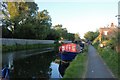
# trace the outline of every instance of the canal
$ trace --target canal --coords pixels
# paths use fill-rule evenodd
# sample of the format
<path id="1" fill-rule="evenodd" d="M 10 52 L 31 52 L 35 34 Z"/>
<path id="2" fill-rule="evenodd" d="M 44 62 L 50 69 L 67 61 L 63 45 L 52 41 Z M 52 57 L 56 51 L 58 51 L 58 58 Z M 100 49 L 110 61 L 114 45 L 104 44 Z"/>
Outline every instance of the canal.
<path id="1" fill-rule="evenodd" d="M 58 57 L 57 54 L 58 53 L 53 52 L 55 51 L 41 53 L 39 50 L 35 50 L 33 51 L 21 51 L 17 52 L 5 53 L 2 54 L 2 65 L 4 68 L 7 64 L 9 67 L 13 66 L 11 71 L 10 72 L 10 77 L 12 80 L 14 79 L 16 80 L 16 78 L 30 78 L 34 79 L 43 78 L 51 79 L 52 78 L 61 78 L 61 77 L 58 70 L 59 64 L 54 62 L 57 57 Z"/>

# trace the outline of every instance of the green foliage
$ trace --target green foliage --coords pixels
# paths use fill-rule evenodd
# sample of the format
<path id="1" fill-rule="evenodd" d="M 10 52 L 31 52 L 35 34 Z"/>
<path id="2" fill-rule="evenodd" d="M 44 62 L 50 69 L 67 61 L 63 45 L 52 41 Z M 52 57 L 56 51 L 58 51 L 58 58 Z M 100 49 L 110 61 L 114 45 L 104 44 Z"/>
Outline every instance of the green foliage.
<path id="1" fill-rule="evenodd" d="M 24 0 L 24 2 L 7 2 L 8 7 L 7 8 L 9 12 L 10 16 L 10 18 L 11 20 L 16 22 L 16 18 L 18 21 L 19 19 L 22 20 L 23 18 L 27 18 L 26 17 L 35 15 L 37 10 L 38 10 L 37 4 L 33 2 L 27 2 Z"/>
<path id="2" fill-rule="evenodd" d="M 58 35 L 59 33 L 59 39 L 61 37 L 65 39 L 67 39 L 67 33 L 68 35 L 67 30 L 66 28 L 62 28 L 62 25 L 60 24 L 57 25 L 56 25 L 53 27 L 54 31 L 55 29 Z"/>
<path id="3" fill-rule="evenodd" d="M 34 2 L 26 2 L 26 0 L 23 0 L 23 2 L 7 2 L 6 5 L 7 3 L 7 8 L 6 8 L 9 13 L 10 17 L 6 19 L 5 19 L 1 22 L 3 22 L 3 30 L 2 34 L 3 33 L 2 37 L 5 38 L 12 38 L 29 39 L 39 39 L 43 40 L 47 39 L 54 40 L 59 40 L 62 36 L 65 39 L 69 40 L 73 40 L 74 38 L 72 33 L 68 33 L 67 29 L 66 28 L 62 28 L 62 25 L 55 25 L 56 28 L 51 29 L 52 23 L 52 21 L 51 16 L 50 16 L 48 11 L 47 10 L 39 11 L 38 12 L 38 7 L 36 3 Z M 58 28 L 60 29 L 57 29 Z"/>
<path id="4" fill-rule="evenodd" d="M 93 45 L 97 48 L 97 49 L 99 53 L 99 54 L 104 60 L 108 66 L 112 71 L 115 76 L 120 78 L 119 75 L 120 77 L 120 72 L 117 70 L 120 68 L 118 68 L 120 65 L 118 59 L 119 61 L 120 56 L 116 51 L 111 48 L 112 46 L 109 45 L 109 46 L 102 48 L 101 48 L 97 45 L 100 45 L 96 43 L 96 44 Z"/>
<path id="5" fill-rule="evenodd" d="M 87 31 L 89 32 L 85 33 L 84 38 L 89 39 L 91 41 L 93 41 L 99 34 L 99 32 L 97 31 L 95 32 L 91 31 Z"/>
<path id="6" fill-rule="evenodd" d="M 97 42 L 92 45 L 97 49 L 99 48 L 99 43 Z"/>
<path id="7" fill-rule="evenodd" d="M 87 53 L 88 49 L 87 50 L 87 46 L 84 53 L 82 53 L 78 54 L 75 59 L 71 62 L 69 67 L 66 69 L 65 74 L 62 80 L 67 80 L 69 78 L 71 79 L 74 78 L 72 79 L 76 78 L 80 78 L 78 79 L 83 78 L 84 78 L 86 69 Z"/>
<path id="8" fill-rule="evenodd" d="M 59 40 L 60 36 L 60 35 L 56 30 L 52 29 L 50 29 L 50 31 L 46 38 L 48 40 Z"/>
<path id="9" fill-rule="evenodd" d="M 94 45 L 97 49 L 99 53 L 106 63 L 111 70 L 114 74 L 114 75 L 120 79 L 119 75 L 120 77 L 120 71 L 119 73 L 118 67 L 120 66 L 119 62 L 120 54 L 116 53 L 118 52 L 116 49 L 116 48 L 119 44 L 120 38 L 119 40 L 119 35 L 120 33 L 119 32 L 115 32 L 114 36 L 113 36 L 108 39 L 103 39 L 105 40 L 101 39 L 103 40 L 102 43 L 104 43 L 105 41 L 106 45 L 106 46 L 102 48 L 99 47 L 99 43 L 95 43 Z"/>
<path id="10" fill-rule="evenodd" d="M 115 50 L 115 48 L 117 44 L 117 41 L 116 43 L 115 38 L 111 38 L 113 39 L 108 40 L 107 45 L 108 46 L 112 49 Z"/>
<path id="11" fill-rule="evenodd" d="M 104 47 L 106 48 L 101 48 L 97 49 L 99 50 L 99 53 L 101 56 L 105 61 L 108 66 L 112 71 L 116 77 L 120 76 L 120 74 L 118 74 L 118 66 L 120 66 L 118 63 L 118 56 L 119 54 L 115 51 L 109 48 L 110 47 Z"/>
<path id="12" fill-rule="evenodd" d="M 7 9 L 8 9 L 10 15 L 10 19 L 14 19 L 15 17 L 19 15 L 19 11 L 17 7 L 17 3 L 15 2 L 8 2 L 7 5 L 8 5 Z"/>
<path id="13" fill-rule="evenodd" d="M 70 40 L 74 41 L 75 40 L 75 36 L 74 35 L 76 34 L 70 33 L 69 32 L 67 38 L 68 36 L 68 40 Z"/>
<path id="14" fill-rule="evenodd" d="M 9 26 L 14 26 L 14 30 L 10 33 L 12 33 L 12 37 L 15 38 L 31 39 L 45 39 L 49 33 L 51 25 L 51 18 L 48 14 L 47 10 L 44 10 L 40 12 L 37 12 L 38 8 L 36 3 L 32 2 L 8 2 L 7 5 L 8 5 L 7 9 L 10 15 L 10 21 L 8 21 L 12 24 L 5 25 L 6 29 L 5 27 L 3 33 L 6 34 L 2 36 L 5 37 L 10 37 L 7 32 L 11 32 L 8 29 Z M 7 23 L 8 22 L 4 23 L 7 24 Z"/>
<path id="15" fill-rule="evenodd" d="M 31 23 L 28 23 L 17 27 L 17 29 L 13 32 L 15 32 L 14 37 L 21 39 L 32 39 L 30 38 L 34 39 L 35 38 L 34 27 Z"/>
<path id="16" fill-rule="evenodd" d="M 63 80 L 69 78 L 83 78 L 83 75 L 85 71 L 85 69 L 86 63 L 85 65 L 86 57 L 86 53 L 82 54 L 78 54 L 73 62 L 70 63 L 70 65 L 66 70 L 65 74 L 63 78 Z"/>
<path id="17" fill-rule="evenodd" d="M 36 23 L 35 28 L 35 34 L 36 38 L 41 39 L 46 39 L 50 32 L 50 28 L 52 24 L 51 22 L 51 18 L 48 14 L 47 10 L 43 10 L 43 11 L 37 13 L 36 20 L 35 25 Z"/>
<path id="18" fill-rule="evenodd" d="M 12 37 L 12 33 L 6 28 L 8 27 L 2 27 L 2 37 L 4 37 L 8 38 Z"/>

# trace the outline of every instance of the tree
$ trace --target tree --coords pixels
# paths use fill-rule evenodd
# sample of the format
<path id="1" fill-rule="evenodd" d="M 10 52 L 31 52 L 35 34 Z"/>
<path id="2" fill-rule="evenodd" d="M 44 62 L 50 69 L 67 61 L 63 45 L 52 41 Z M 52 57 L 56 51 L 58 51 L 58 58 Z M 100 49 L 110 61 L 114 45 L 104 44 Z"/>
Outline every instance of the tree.
<path id="1" fill-rule="evenodd" d="M 10 19 L 14 19 L 15 17 L 19 15 L 19 11 L 17 7 L 18 7 L 17 2 L 8 2 L 7 5 L 7 10 L 8 10 L 10 15 Z"/>
<path id="2" fill-rule="evenodd" d="M 60 36 L 60 34 L 54 29 L 50 29 L 50 33 L 47 35 L 46 40 L 59 40 Z"/>
<path id="3" fill-rule="evenodd" d="M 73 36 L 75 36 L 75 40 L 80 40 L 80 38 L 79 33 L 77 33 Z"/>
<path id="4" fill-rule="evenodd" d="M 35 28 L 36 38 L 41 39 L 45 39 L 49 33 L 50 32 L 50 28 L 52 24 L 51 22 L 51 18 L 47 10 L 43 10 L 43 11 L 37 13 L 35 25 L 37 26 Z"/>
<path id="5" fill-rule="evenodd" d="M 16 30 L 13 32 L 15 32 L 14 36 L 17 38 L 24 39 L 35 39 L 35 30 L 34 29 L 35 25 L 34 27 L 33 22 L 32 24 L 30 20 L 25 20 L 27 21 L 23 24 L 18 26 Z"/>
<path id="6" fill-rule="evenodd" d="M 23 23 L 26 23 L 29 19 L 30 21 L 30 17 L 32 21 L 32 17 L 36 16 L 36 13 L 38 9 L 37 4 L 33 2 L 25 2 L 25 0 L 22 2 L 7 2 L 7 9 L 10 15 L 10 22 L 13 24 L 10 26 L 14 26 L 14 29 L 13 34 L 14 32 L 13 36 L 14 38 L 18 38 L 19 36 L 18 37 L 18 32 L 16 31 L 20 31 L 21 32 L 25 30 L 21 30 L 21 31 L 17 29 L 21 29 L 20 26 L 24 26 L 25 27 L 24 25 L 27 25 Z"/>
<path id="7" fill-rule="evenodd" d="M 95 32 L 91 31 L 87 31 L 89 32 L 85 33 L 84 38 L 89 40 L 92 41 L 99 35 L 99 32 L 97 31 Z"/>
<path id="8" fill-rule="evenodd" d="M 12 33 L 8 30 L 8 27 L 10 27 L 11 23 L 9 19 L 9 14 L 7 10 L 7 4 L 4 2 L 0 2 L 1 8 L 0 15 L 1 13 L 1 18 L 0 23 L 2 24 L 0 24 L 2 27 L 1 26 L 2 30 L 2 37 L 8 37 L 6 38 L 12 37 Z"/>
<path id="9" fill-rule="evenodd" d="M 56 32 L 60 35 L 60 39 L 62 36 L 63 39 L 67 39 L 68 35 L 67 36 L 68 32 L 66 28 L 62 28 L 62 25 L 60 24 L 56 25 L 52 28 L 56 30 Z"/>
<path id="10" fill-rule="evenodd" d="M 27 38 L 31 39 L 29 38 L 33 39 L 31 38 L 40 39 L 45 39 L 49 33 L 50 32 L 50 28 L 52 24 L 51 22 L 51 18 L 47 10 L 44 10 L 40 12 L 36 11 L 38 10 L 37 4 L 33 2 L 26 2 L 25 0 L 22 2 L 7 2 L 7 9 L 10 15 L 10 22 L 12 25 L 10 26 L 14 26 L 13 32 L 14 34 L 13 33 L 14 38 L 26 38 L 29 39 Z M 11 28 L 12 27 L 8 27 L 11 25 L 7 25 L 7 27 Z M 5 27 L 4 29 L 6 29 Z"/>
<path id="11" fill-rule="evenodd" d="M 74 40 L 75 38 L 74 34 L 72 33 L 68 33 L 67 29 L 62 27 L 62 25 L 60 24 L 56 25 L 52 28 L 51 29 L 52 21 L 51 16 L 50 16 L 48 11 L 47 10 L 39 11 L 38 12 L 38 7 L 36 3 L 34 2 L 26 2 L 26 0 L 23 0 L 23 2 L 8 2 L 6 3 L 7 7 L 5 7 L 8 13 L 9 18 L 3 20 L 3 24 L 4 24 L 2 28 L 3 28 L 3 37 L 8 38 L 9 36 L 9 38 L 13 37 L 11 38 L 29 39 L 40 39 L 45 40 L 43 39 L 59 40 L 61 37 L 67 40 Z"/>
<path id="12" fill-rule="evenodd" d="M 66 34 L 68 35 L 68 38 L 66 39 L 73 41 L 75 40 L 75 36 L 74 35 L 76 34 L 70 33 Z"/>

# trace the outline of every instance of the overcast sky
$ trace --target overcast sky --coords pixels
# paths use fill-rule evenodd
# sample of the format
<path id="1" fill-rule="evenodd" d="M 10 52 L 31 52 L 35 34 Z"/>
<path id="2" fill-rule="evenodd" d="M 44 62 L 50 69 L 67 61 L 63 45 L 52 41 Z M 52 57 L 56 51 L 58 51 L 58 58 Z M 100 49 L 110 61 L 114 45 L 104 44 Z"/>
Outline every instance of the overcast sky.
<path id="1" fill-rule="evenodd" d="M 48 11 L 50 16 L 51 16 L 52 20 L 53 26 L 58 24 L 62 24 L 64 28 L 67 28 L 68 32 L 75 33 L 79 32 L 80 36 L 83 37 L 84 33 L 86 33 L 88 31 L 95 31 L 101 27 L 103 27 L 109 25 L 113 22 L 115 25 L 119 25 L 117 23 L 117 17 L 115 17 L 118 13 L 118 1 L 120 0 L 99 0 L 101 1 L 93 0 L 62 0 L 45 0 L 43 1 L 39 0 L 35 0 L 35 1 L 38 5 L 40 11 L 44 10 L 45 8 Z"/>

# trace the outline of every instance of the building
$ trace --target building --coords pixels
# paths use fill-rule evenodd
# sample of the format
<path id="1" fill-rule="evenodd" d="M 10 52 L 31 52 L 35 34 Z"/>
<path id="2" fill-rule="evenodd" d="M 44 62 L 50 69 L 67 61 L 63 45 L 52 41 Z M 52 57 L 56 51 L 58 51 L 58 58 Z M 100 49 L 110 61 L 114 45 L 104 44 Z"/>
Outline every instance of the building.
<path id="1" fill-rule="evenodd" d="M 108 39 L 108 38 L 113 37 L 114 37 L 116 32 L 117 32 L 118 28 L 118 27 L 113 24 L 115 23 L 111 23 L 111 25 L 106 27 L 103 27 L 99 29 L 100 36 L 102 39 L 102 35 L 103 36 Z"/>

